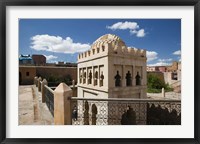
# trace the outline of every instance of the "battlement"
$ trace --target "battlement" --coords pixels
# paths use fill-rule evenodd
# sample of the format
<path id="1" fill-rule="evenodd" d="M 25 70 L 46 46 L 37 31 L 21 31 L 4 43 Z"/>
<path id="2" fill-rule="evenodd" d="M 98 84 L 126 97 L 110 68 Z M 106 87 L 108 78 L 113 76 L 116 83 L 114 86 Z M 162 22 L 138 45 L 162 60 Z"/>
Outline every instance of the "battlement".
<path id="1" fill-rule="evenodd" d="M 87 51 L 79 54 L 78 56 L 78 60 L 82 59 L 96 56 L 96 57 L 107 54 L 125 55 L 130 55 L 136 57 L 146 57 L 146 50 L 142 49 L 132 48 L 126 46 L 125 44 L 118 36 L 110 34 L 106 34 L 108 35 L 104 35 L 99 38 L 92 44 L 91 49 L 90 49 Z"/>

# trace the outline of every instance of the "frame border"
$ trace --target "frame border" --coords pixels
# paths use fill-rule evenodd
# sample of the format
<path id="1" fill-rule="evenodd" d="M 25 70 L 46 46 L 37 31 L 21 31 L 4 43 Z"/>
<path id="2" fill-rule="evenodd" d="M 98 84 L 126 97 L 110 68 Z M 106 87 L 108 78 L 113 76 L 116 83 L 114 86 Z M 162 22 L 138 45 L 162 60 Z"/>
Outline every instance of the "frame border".
<path id="1" fill-rule="evenodd" d="M 98 144 L 103 143 L 122 143 L 126 144 L 131 143 L 135 144 L 136 143 L 144 143 L 153 144 L 157 143 L 174 144 L 200 144 L 200 127 L 199 123 L 200 117 L 199 111 L 200 113 L 200 99 L 198 96 L 200 91 L 198 87 L 200 79 L 198 75 L 200 71 L 200 67 L 198 62 L 200 62 L 200 50 L 197 48 L 200 48 L 200 0 L 122 0 L 124 1 L 116 0 L 109 0 L 105 1 L 97 0 L 55 0 L 57 1 L 51 0 L 0 0 L 0 70 L 1 68 L 0 75 L 0 95 L 1 93 L 0 100 L 0 141 L 2 144 L 7 143 L 14 143 L 18 144 L 29 143 L 39 143 L 37 144 L 44 143 L 42 144 L 49 143 L 68 143 L 72 144 L 79 143 L 94 143 Z M 74 138 L 60 138 L 62 139 L 56 138 L 51 139 L 43 138 L 30 139 L 24 138 L 6 138 L 6 6 L 194 6 L 194 21 L 195 19 L 194 27 L 195 31 L 194 32 L 194 42 L 195 46 L 194 51 L 195 51 L 194 58 L 195 56 L 194 69 L 194 74 L 195 78 L 194 85 L 194 95 L 195 93 L 194 99 L 195 103 L 194 104 L 194 138 L 142 138 L 144 139 L 138 138 L 126 138 L 128 139 L 121 138 L 117 139 L 111 138 L 105 139 L 107 138 L 91 138 L 93 139 L 85 138 L 76 139 Z"/>

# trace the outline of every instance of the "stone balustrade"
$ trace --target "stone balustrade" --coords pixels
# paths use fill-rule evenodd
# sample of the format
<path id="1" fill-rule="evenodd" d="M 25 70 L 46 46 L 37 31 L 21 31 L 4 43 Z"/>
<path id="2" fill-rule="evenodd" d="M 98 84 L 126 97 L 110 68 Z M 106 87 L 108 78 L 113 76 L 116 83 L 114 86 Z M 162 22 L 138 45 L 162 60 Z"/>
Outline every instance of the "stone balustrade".
<path id="1" fill-rule="evenodd" d="M 54 124 L 57 125 L 70 125 L 72 124 L 71 119 L 72 121 L 71 114 L 71 108 L 70 97 L 74 96 L 75 84 L 73 80 L 73 87 L 71 90 L 70 86 L 66 85 L 65 83 L 61 83 L 57 86 L 55 90 L 52 90 L 49 86 L 48 88 L 48 83 L 46 79 L 43 79 L 43 81 L 41 77 L 38 78 L 37 76 L 35 77 L 34 78 L 34 83 L 36 86 L 38 90 L 38 92 L 41 92 L 42 96 L 42 103 L 46 103 L 49 110 L 52 114 L 54 117 Z"/>

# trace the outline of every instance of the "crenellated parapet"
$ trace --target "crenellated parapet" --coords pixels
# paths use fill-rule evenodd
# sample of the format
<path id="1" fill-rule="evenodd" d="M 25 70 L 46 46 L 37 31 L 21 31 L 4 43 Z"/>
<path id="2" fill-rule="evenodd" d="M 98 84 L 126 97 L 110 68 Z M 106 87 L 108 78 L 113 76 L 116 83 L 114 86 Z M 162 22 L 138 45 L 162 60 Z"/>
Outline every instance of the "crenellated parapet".
<path id="1" fill-rule="evenodd" d="M 90 49 L 87 51 L 79 54 L 78 56 L 78 60 L 88 59 L 91 57 L 99 57 L 99 56 L 111 54 L 116 55 L 124 55 L 138 57 L 146 57 L 146 50 L 142 49 L 140 49 L 128 47 L 126 45 L 118 36 L 111 34 L 108 34 L 104 35 L 99 38 L 91 45 L 91 49 Z"/>

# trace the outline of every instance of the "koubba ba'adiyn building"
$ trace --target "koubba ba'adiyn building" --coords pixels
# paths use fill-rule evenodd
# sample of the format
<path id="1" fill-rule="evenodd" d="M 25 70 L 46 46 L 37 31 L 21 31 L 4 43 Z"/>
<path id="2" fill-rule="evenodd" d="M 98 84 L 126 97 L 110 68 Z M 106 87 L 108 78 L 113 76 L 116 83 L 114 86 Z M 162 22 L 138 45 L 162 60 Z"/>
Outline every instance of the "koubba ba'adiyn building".
<path id="1" fill-rule="evenodd" d="M 133 48 L 127 47 L 125 43 L 122 39 L 115 35 L 111 34 L 106 34 L 97 39 L 92 45 L 88 51 L 79 54 L 78 59 L 78 97 L 91 98 L 146 98 L 146 88 L 147 83 L 146 64 L 146 51 L 142 49 Z"/>

